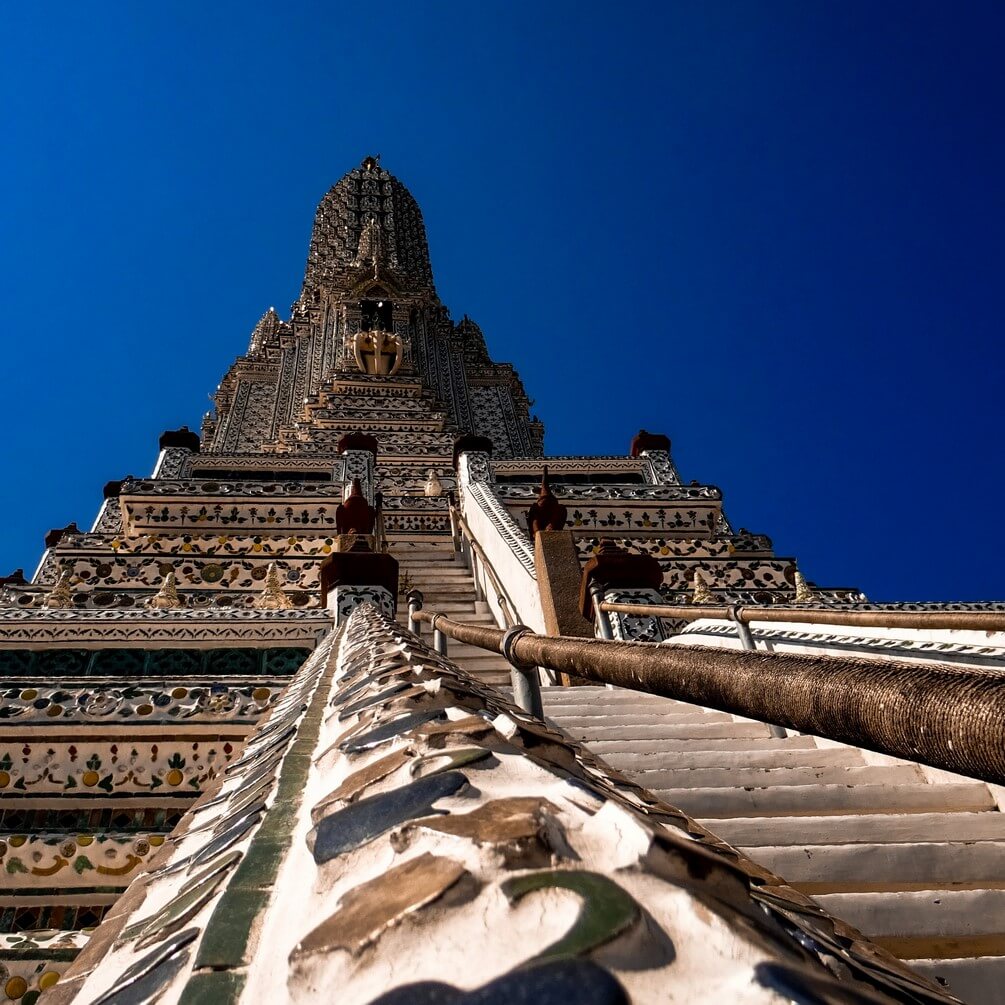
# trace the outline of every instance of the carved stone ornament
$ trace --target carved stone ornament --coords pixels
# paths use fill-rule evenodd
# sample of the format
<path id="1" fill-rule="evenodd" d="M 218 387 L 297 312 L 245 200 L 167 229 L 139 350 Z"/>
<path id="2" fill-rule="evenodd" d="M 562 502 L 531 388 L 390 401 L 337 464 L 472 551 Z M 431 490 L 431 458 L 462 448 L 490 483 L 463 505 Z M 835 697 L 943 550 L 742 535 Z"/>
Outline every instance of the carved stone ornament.
<path id="1" fill-rule="evenodd" d="M 443 486 L 438 477 L 438 472 L 434 469 L 429 469 L 427 473 L 427 479 L 424 486 L 424 494 L 428 497 L 437 497 L 443 494 Z"/>
<path id="2" fill-rule="evenodd" d="M 400 336 L 385 331 L 376 330 L 357 333 L 353 338 L 353 350 L 356 363 L 360 371 L 365 374 L 391 376 L 397 373 L 403 360 L 403 344 Z"/>
<path id="3" fill-rule="evenodd" d="M 702 576 L 700 571 L 696 569 L 694 575 L 693 584 L 692 604 L 712 604 L 716 603 L 716 598 Z"/>
<path id="4" fill-rule="evenodd" d="M 169 571 L 164 577 L 163 582 L 157 594 L 147 599 L 146 606 L 158 609 L 170 609 L 181 608 L 185 606 L 177 591 L 175 574 Z"/>
<path id="5" fill-rule="evenodd" d="M 808 584 L 800 571 L 796 570 L 794 574 L 795 597 L 793 598 L 795 603 L 817 603 L 820 599 Z"/>
<path id="6" fill-rule="evenodd" d="M 260 610 L 286 610 L 292 608 L 293 604 L 281 587 L 278 570 L 276 563 L 271 563 L 268 568 L 265 580 L 265 586 L 262 592 L 253 600 L 253 606 Z"/>
<path id="7" fill-rule="evenodd" d="M 63 609 L 73 607 L 71 584 L 72 571 L 64 568 L 51 592 L 43 599 L 43 606 L 47 608 L 56 608 Z"/>

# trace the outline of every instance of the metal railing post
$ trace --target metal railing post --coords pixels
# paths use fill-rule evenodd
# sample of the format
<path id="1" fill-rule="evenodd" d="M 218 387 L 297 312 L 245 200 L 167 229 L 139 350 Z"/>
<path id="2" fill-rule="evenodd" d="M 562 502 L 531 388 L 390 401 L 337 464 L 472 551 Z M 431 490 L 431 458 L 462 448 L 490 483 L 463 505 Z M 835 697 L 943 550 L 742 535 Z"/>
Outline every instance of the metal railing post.
<path id="1" fill-rule="evenodd" d="M 433 650 L 444 657 L 448 656 L 448 636 L 436 626 L 440 615 L 434 615 L 431 621 L 431 626 L 433 629 Z"/>
<path id="2" fill-rule="evenodd" d="M 513 645 L 519 637 L 533 631 L 525 625 L 515 625 L 505 631 L 500 644 L 500 650 L 511 666 L 511 681 L 516 704 L 522 709 L 540 719 L 544 718 L 543 704 L 542 700 L 538 667 L 534 664 L 523 663 L 513 654 Z"/>
<path id="3" fill-rule="evenodd" d="M 735 605 L 731 605 L 728 609 L 729 618 L 736 625 L 738 638 L 743 649 L 749 651 L 756 651 L 756 645 L 749 627 L 741 618 Z M 770 735 L 774 738 L 787 738 L 788 733 L 785 728 L 772 723 L 767 723 Z"/>
<path id="4" fill-rule="evenodd" d="M 593 603 L 601 638 L 609 641 L 614 640 L 613 629 L 609 615 L 601 609 L 601 605 L 604 600 L 604 585 L 595 580 L 590 580 L 589 589 Z"/>
<path id="5" fill-rule="evenodd" d="M 408 630 L 417 635 L 421 633 L 421 624 L 416 618 L 416 614 L 422 609 L 423 603 L 423 595 L 421 591 L 417 589 L 413 589 L 408 592 L 406 596 L 408 607 Z"/>
<path id="6" fill-rule="evenodd" d="M 453 491 L 449 491 L 447 496 L 448 500 L 448 512 L 449 516 L 452 540 L 455 552 L 461 552 L 463 547 L 458 517 L 456 497 Z"/>
<path id="7" fill-rule="evenodd" d="M 479 576 L 479 565 L 476 553 L 472 549 L 470 556 L 470 568 L 475 590 L 475 598 L 477 602 L 481 602 L 485 600 L 485 594 Z"/>

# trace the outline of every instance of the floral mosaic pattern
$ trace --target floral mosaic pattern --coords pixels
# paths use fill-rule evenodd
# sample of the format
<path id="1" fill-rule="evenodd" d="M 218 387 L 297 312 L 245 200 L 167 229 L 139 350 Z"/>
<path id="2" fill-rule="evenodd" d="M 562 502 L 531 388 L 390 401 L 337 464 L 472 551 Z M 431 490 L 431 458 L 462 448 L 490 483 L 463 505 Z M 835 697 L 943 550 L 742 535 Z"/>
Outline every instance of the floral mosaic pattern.
<path id="1" fill-rule="evenodd" d="M 164 844 L 164 834 L 123 834 L 91 833 L 73 835 L 61 834 L 15 834 L 5 835 L 0 841 L 0 866 L 7 889 L 26 889 L 37 885 L 40 878 L 65 888 L 101 886 L 126 886 L 132 877 Z"/>
<path id="2" fill-rule="evenodd" d="M 109 686 L 107 681 L 96 681 L 89 685 L 0 687 L 0 720 L 21 724 L 32 723 L 40 724 L 102 722 L 121 720 L 137 722 L 215 721 L 252 724 L 269 708 L 274 698 L 285 687 L 285 682 L 270 681 L 247 683 L 214 681 L 177 683 L 173 686 L 142 683 L 132 686 Z M 120 653 L 135 653 L 135 650 L 121 650 Z"/>
<path id="3" fill-rule="evenodd" d="M 165 735 L 154 741 L 126 737 L 120 742 L 82 738 L 79 742 L 39 740 L 0 745 L 0 799 L 7 793 L 59 793 L 94 794 L 163 792 L 193 796 L 228 763 L 242 743 L 244 732 L 234 731 L 229 739 L 218 736 L 180 740 Z"/>

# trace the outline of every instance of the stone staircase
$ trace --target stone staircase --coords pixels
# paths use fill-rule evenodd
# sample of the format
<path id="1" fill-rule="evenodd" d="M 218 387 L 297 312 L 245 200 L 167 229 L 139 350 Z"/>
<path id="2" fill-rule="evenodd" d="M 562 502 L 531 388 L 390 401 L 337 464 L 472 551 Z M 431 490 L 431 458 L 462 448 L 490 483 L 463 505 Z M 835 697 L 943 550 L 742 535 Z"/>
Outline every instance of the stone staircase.
<path id="1" fill-rule="evenodd" d="M 971 1005 L 1005 1004 L 1005 819 L 986 784 L 950 775 L 934 782 L 921 767 L 810 736 L 773 737 L 764 723 L 630 690 L 589 687 L 541 689 L 547 717 L 611 765 L 694 818 L 805 893 Z M 477 603 L 470 573 L 449 541 L 390 541 L 391 550 L 411 585 L 423 591 L 425 608 L 467 623 L 495 625 L 484 603 Z M 449 640 L 448 657 L 483 682 L 508 689 L 509 665 L 499 656 Z"/>
<path id="2" fill-rule="evenodd" d="M 613 766 L 680 809 L 883 946 L 972 1005 L 1005 1002 L 1005 821 L 987 785 L 963 778 L 931 782 L 919 766 L 799 734 L 773 739 L 764 723 L 620 688 L 543 688 L 545 715 Z"/>
<path id="3" fill-rule="evenodd" d="M 461 556 L 454 551 L 451 539 L 412 541 L 390 537 L 389 550 L 398 561 L 400 582 L 407 576 L 410 587 L 423 591 L 425 608 L 461 622 L 497 627 L 485 603 L 477 601 L 473 579 Z M 448 656 L 457 665 L 481 681 L 499 687 L 508 687 L 510 683 L 510 667 L 502 657 L 479 648 L 449 640 Z M 407 623 L 407 609 L 399 597 L 398 622 Z M 423 627 L 428 634 L 428 626 Z"/>

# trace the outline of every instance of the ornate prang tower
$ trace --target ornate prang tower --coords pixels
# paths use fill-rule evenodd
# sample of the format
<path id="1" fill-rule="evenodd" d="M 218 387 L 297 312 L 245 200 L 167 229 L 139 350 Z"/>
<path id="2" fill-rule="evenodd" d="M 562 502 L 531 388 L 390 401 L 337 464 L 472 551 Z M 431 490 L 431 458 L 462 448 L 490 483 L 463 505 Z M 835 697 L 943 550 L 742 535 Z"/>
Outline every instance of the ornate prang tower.
<path id="1" fill-rule="evenodd" d="M 444 978 L 468 988 L 498 979 L 498 995 L 567 1001 L 569 988 L 596 990 L 591 1002 L 649 1001 L 671 979 L 701 999 L 776 1002 L 776 989 L 832 987 L 819 961 L 844 953 L 834 969 L 913 1002 L 949 999 L 773 875 L 640 787 L 629 776 L 697 817 L 756 816 L 760 802 L 719 800 L 724 772 L 765 771 L 807 771 L 805 803 L 823 815 L 852 812 L 826 803 L 809 777 L 821 765 L 878 778 L 852 747 L 839 758 L 784 730 L 633 692 L 588 687 L 564 674 L 533 670 L 472 644 L 431 650 L 418 635 L 418 605 L 472 629 L 507 628 L 506 655 L 521 632 L 678 645 L 946 659 L 939 632 L 836 629 L 820 614 L 814 623 L 741 624 L 733 604 L 807 612 L 876 611 L 856 589 L 807 585 L 793 559 L 775 556 L 767 536 L 731 528 L 718 487 L 680 479 L 667 436 L 639 431 L 624 456 L 544 457 L 542 426 L 512 365 L 493 361 L 475 321 L 453 322 L 435 289 L 422 216 L 412 194 L 370 156 L 325 194 L 316 213 L 301 294 L 285 319 L 270 306 L 218 386 L 199 435 L 185 428 L 164 433 L 151 477 L 110 481 L 92 528 L 51 530 L 36 575 L 0 578 L 0 855 L 6 883 L 0 897 L 0 988 L 11 1002 L 205 1002 L 306 1000 L 317 987 L 337 987 L 347 1001 L 409 1002 L 408 980 Z M 998 637 L 957 637 L 951 657 L 966 667 L 1003 664 Z M 601 603 L 711 606 L 703 620 L 600 611 Z M 563 941 L 573 892 L 601 919 Z M 527 713 L 520 681 L 542 682 L 550 727 Z M 518 912 L 533 890 L 551 891 L 543 929 Z M 758 828 L 735 824 L 734 844 L 758 844 Z M 968 812 L 994 808 L 976 782 Z M 572 739 L 576 737 L 626 771 L 621 776 Z M 880 813 L 911 802 L 901 791 Z M 936 811 L 939 795 L 910 803 Z M 773 813 L 794 812 L 784 792 Z"/>
<path id="2" fill-rule="evenodd" d="M 288 321 L 281 321 L 271 307 L 254 329 L 247 354 L 235 361 L 216 393 L 216 415 L 207 415 L 203 429 L 203 452 L 217 454 L 260 452 L 284 455 L 333 455 L 338 437 L 331 434 L 346 425 L 385 385 L 387 375 L 408 378 L 401 386 L 421 382 L 424 408 L 405 411 L 443 421 L 411 429 L 402 423 L 399 436 L 381 446 L 391 455 L 422 456 L 433 466 L 448 464 L 454 439 L 460 430 L 490 437 L 498 457 L 541 454 L 543 428 L 528 416 L 529 400 L 512 366 L 491 361 L 480 328 L 466 317 L 454 325 L 435 290 L 421 213 L 410 192 L 370 157 L 327 192 L 316 214 L 301 294 Z M 336 421 L 331 408 L 335 400 L 345 401 Z M 373 416 L 359 414 L 363 429 Z"/>

